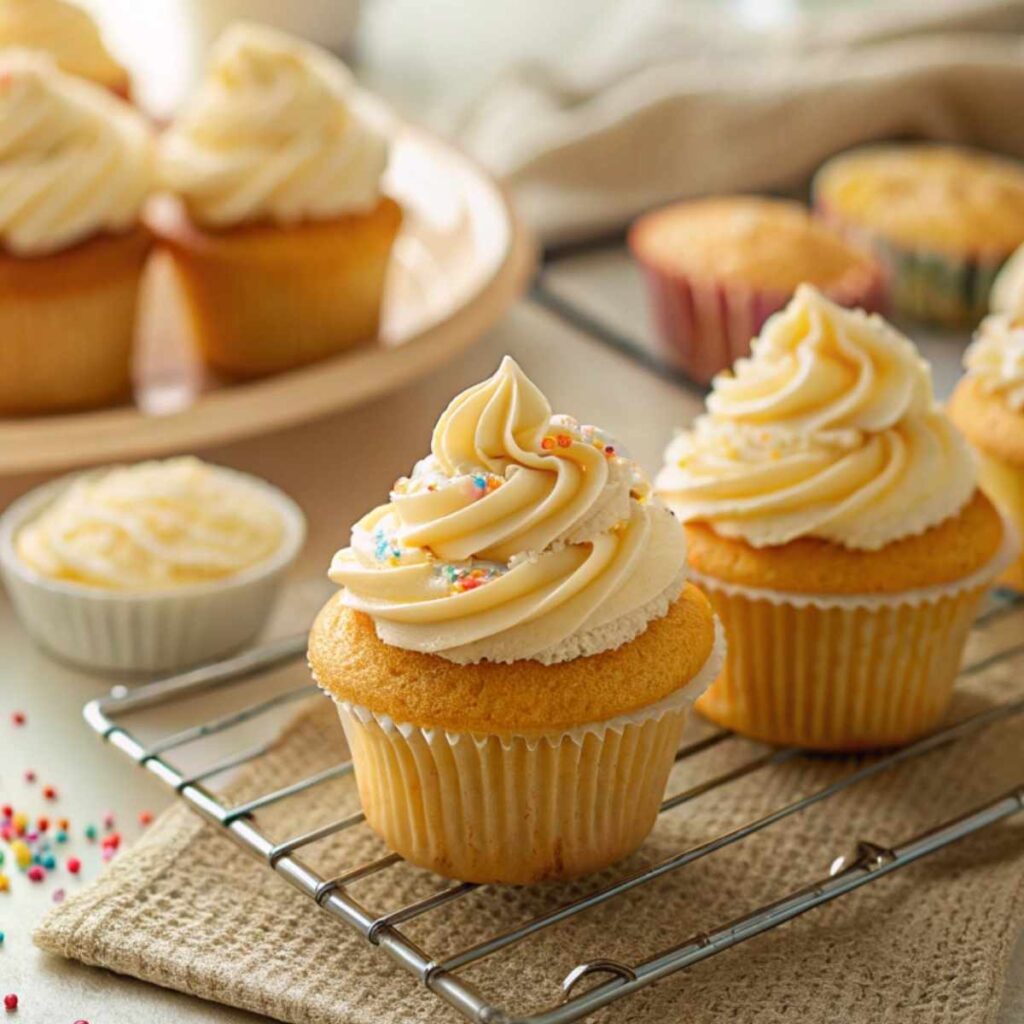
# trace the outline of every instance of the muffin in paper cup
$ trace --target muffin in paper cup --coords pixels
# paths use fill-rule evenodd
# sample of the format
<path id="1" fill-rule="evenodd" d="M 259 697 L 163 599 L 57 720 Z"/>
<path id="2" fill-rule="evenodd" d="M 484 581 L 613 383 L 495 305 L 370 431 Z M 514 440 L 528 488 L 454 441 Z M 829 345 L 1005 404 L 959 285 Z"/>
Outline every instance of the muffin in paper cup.
<path id="1" fill-rule="evenodd" d="M 859 148 L 831 159 L 816 173 L 812 187 L 815 207 L 823 219 L 857 244 L 871 249 L 885 269 L 892 311 L 928 323 L 953 328 L 972 326 L 987 312 L 990 291 L 1001 266 L 1024 240 L 1024 167 L 1014 161 L 983 152 L 945 146 L 901 144 Z"/>
<path id="2" fill-rule="evenodd" d="M 768 318 L 787 304 L 799 283 L 810 282 L 841 305 L 881 311 L 885 298 L 882 269 L 870 256 L 812 218 L 806 208 L 796 202 L 747 196 L 732 196 L 680 202 L 639 217 L 629 232 L 629 245 L 645 276 L 658 335 L 671 361 L 698 383 L 708 383 L 714 375 L 749 353 L 750 342 Z"/>
<path id="3" fill-rule="evenodd" d="M 933 399 L 930 371 L 909 341 L 878 318 L 841 309 L 807 287 L 763 329 L 750 358 L 716 379 L 705 415 L 670 444 L 656 487 L 684 524 L 692 578 L 708 595 L 725 628 L 729 651 L 722 674 L 696 706 L 717 723 L 760 740 L 826 750 L 852 750 L 899 745 L 933 728 L 949 705 L 968 630 L 984 591 L 1017 554 L 1016 533 L 979 489 L 969 447 Z"/>
<path id="4" fill-rule="evenodd" d="M 689 707 L 719 670 L 722 644 L 707 597 L 686 581 L 685 537 L 636 466 L 605 432 L 553 414 L 543 394 L 508 357 L 492 377 L 455 397 L 435 426 L 430 454 L 394 486 L 389 503 L 371 511 L 353 527 L 350 546 L 335 555 L 329 576 L 343 588 L 324 606 L 310 633 L 309 660 L 314 677 L 338 704 L 367 821 L 390 847 L 415 864 L 461 880 L 520 884 L 576 876 L 605 867 L 636 849 L 653 826 Z"/>
<path id="5" fill-rule="evenodd" d="M 286 573 L 304 543 L 305 521 L 300 508 L 282 492 L 257 478 L 188 457 L 74 474 L 35 489 L 13 503 L 0 518 L 0 571 L 19 620 L 35 641 L 47 651 L 86 670 L 125 673 L 171 672 L 229 654 L 252 640 L 267 620 Z"/>
<path id="6" fill-rule="evenodd" d="M 950 402 L 950 416 L 965 435 L 975 450 L 981 486 L 1008 518 L 1019 534 L 1024 534 L 1024 314 L 1024 294 L 1014 293 L 1016 289 L 1001 297 L 1015 312 L 995 312 L 983 321 L 964 359 L 966 374 L 957 385 Z M 1006 569 L 998 581 L 1024 592 L 1024 559 L 1023 555 Z"/>

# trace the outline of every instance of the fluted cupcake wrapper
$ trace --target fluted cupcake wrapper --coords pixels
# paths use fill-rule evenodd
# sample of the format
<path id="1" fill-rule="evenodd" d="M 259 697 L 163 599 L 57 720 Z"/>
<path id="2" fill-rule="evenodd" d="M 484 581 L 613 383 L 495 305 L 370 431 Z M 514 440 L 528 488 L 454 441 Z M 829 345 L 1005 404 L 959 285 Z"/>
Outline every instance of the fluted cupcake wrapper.
<path id="1" fill-rule="evenodd" d="M 666 271 L 634 252 L 643 269 L 658 335 L 670 361 L 696 382 L 706 385 L 718 373 L 750 353 L 750 344 L 768 318 L 785 307 L 792 298 L 792 292 L 758 289 L 722 281 L 705 281 Z M 819 289 L 829 298 L 845 307 L 859 307 L 871 312 L 882 311 L 886 305 L 882 274 L 865 273 L 853 276 L 839 285 Z"/>
<path id="2" fill-rule="evenodd" d="M 414 864 L 466 881 L 517 884 L 574 877 L 602 868 L 636 850 L 653 827 L 689 707 L 718 674 L 724 655 L 724 641 L 719 629 L 714 650 L 698 676 L 664 700 L 624 716 L 545 734 L 480 735 L 401 724 L 344 701 L 337 706 L 351 751 L 362 805 L 369 824 L 392 849 Z"/>
<path id="3" fill-rule="evenodd" d="M 1002 549 L 984 568 L 959 582 L 891 595 L 826 596 L 789 594 L 729 584 L 693 571 L 692 580 L 706 592 L 725 629 L 730 650 L 722 674 L 697 703 L 697 710 L 720 725 L 765 742 L 826 750 L 853 750 L 900 745 L 928 731 L 939 721 L 949 706 L 966 639 L 984 591 L 1019 553 L 1015 532 L 1008 527 Z"/>
<path id="4" fill-rule="evenodd" d="M 959 256 L 922 247 L 915 248 L 900 245 L 867 229 L 846 223 L 841 216 L 819 202 L 817 211 L 829 224 L 852 242 L 872 252 L 885 270 L 890 308 L 894 313 L 942 327 L 959 328 L 973 326 L 987 313 L 990 293 L 995 278 L 1007 255 L 966 254 Z"/>

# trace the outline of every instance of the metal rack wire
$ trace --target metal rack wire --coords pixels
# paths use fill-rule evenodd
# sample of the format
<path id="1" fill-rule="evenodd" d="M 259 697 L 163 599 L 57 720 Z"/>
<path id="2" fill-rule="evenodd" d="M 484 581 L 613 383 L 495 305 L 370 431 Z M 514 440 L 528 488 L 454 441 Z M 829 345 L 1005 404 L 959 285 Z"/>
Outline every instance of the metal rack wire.
<path id="1" fill-rule="evenodd" d="M 173 789 L 185 802 L 316 903 L 393 958 L 424 985 L 476 1024 L 564 1024 L 581 1018 L 615 1000 L 780 925 L 989 826 L 1024 811 L 1024 781 L 963 814 L 886 847 L 863 840 L 850 855 L 836 858 L 828 874 L 751 912 L 632 964 L 598 958 L 578 965 L 561 980 L 562 1001 L 541 1012 L 526 1016 L 490 1004 L 460 972 L 469 966 L 744 839 L 886 771 L 1024 711 L 1024 697 L 986 709 L 885 756 L 867 760 L 836 781 L 731 832 L 679 852 L 657 864 L 443 958 L 434 958 L 402 931 L 402 925 L 460 899 L 480 887 L 454 881 L 407 905 L 381 910 L 364 906 L 349 890 L 356 882 L 398 866 L 402 859 L 393 853 L 367 863 L 349 865 L 343 873 L 324 878 L 298 856 L 304 847 L 362 824 L 359 812 L 275 843 L 259 828 L 259 810 L 351 772 L 351 762 L 340 763 L 299 781 L 228 807 L 205 785 L 210 779 L 265 754 L 270 745 L 257 745 L 190 774 L 176 768 L 166 756 L 201 738 L 227 732 L 271 710 L 317 692 L 312 684 L 296 687 L 146 744 L 117 721 L 128 713 L 190 700 L 221 686 L 252 680 L 305 656 L 306 636 L 296 636 L 197 670 L 130 690 L 122 686 L 84 707 L 85 720 L 105 740 Z M 664 800 L 663 813 L 758 771 L 799 757 L 799 749 L 773 750 Z M 989 608 L 978 624 L 1009 616 L 1021 620 L 1024 639 L 1024 601 L 1004 595 Z M 963 669 L 966 676 L 1015 658 L 1024 668 L 1024 640 Z M 693 758 L 731 739 L 729 732 L 717 731 L 678 750 L 677 761 Z M 585 989 L 579 982 L 593 975 L 593 985 Z"/>

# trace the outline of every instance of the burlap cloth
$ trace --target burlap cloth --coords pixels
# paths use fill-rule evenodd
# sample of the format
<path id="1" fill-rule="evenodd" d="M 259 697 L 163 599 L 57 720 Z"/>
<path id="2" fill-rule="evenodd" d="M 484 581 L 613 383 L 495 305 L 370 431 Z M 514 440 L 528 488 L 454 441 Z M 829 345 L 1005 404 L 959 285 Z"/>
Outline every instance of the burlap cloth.
<path id="1" fill-rule="evenodd" d="M 994 1019 L 1009 954 L 1024 920 L 1024 821 L 1012 819 L 787 925 L 611 1006 L 604 1019 L 706 1022 L 875 1022 L 980 1024 Z M 293 1023 L 453 1021 L 458 1016 L 386 958 L 187 810 L 177 806 L 93 884 L 49 913 L 35 936 L 43 949 Z M 893 842 L 1008 789 L 1024 780 L 1024 720 L 1016 719 L 886 774 L 814 809 L 478 965 L 467 973 L 499 1006 L 520 1014 L 555 1003 L 560 979 L 578 962 L 603 955 L 632 962 L 824 874 L 835 856 L 850 851 L 856 839 Z M 852 758 L 807 758 L 765 770 L 666 814 L 642 852 L 598 878 L 522 890 L 486 888 L 406 926 L 409 935 L 436 956 L 453 951 L 554 905 L 765 813 L 842 775 L 856 763 Z M 231 787 L 238 800 L 336 763 L 344 739 L 327 698 L 317 698 L 296 717 L 272 752 L 246 771 Z M 357 806 L 352 780 L 337 780 L 258 816 L 275 839 L 321 824 Z M 424 895 L 438 881 L 401 864 L 352 889 L 367 906 L 384 911 Z M 962 715 L 1021 692 L 1021 657 L 971 674 L 954 711 Z M 363 826 L 310 848 L 305 859 L 326 874 L 380 854 L 379 842 Z M 675 770 L 671 792 L 747 759 L 762 748 L 733 739 Z M 991 622 L 970 644 L 969 664 L 1022 641 L 1020 612 Z"/>

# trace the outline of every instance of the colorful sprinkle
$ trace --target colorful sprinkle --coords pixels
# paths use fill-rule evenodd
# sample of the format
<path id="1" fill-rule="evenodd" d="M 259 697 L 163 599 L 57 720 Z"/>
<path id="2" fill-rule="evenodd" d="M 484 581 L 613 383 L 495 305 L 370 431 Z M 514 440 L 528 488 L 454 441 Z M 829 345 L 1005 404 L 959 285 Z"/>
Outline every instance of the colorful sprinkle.
<path id="1" fill-rule="evenodd" d="M 28 844 L 21 840 L 14 840 L 11 844 L 11 851 L 14 857 L 16 865 L 21 868 L 27 868 L 32 862 L 32 854 Z"/>
<path id="2" fill-rule="evenodd" d="M 153 813 L 147 810 L 144 810 L 139 813 L 138 817 L 139 825 L 145 828 L 150 825 L 154 818 Z"/>
<path id="3" fill-rule="evenodd" d="M 43 787 L 42 794 L 44 798 L 51 801 L 56 799 L 58 795 L 56 787 L 52 785 L 47 785 Z"/>
<path id="4" fill-rule="evenodd" d="M 90 824 L 85 827 L 84 834 L 87 840 L 94 841 L 97 837 L 98 831 L 95 825 Z"/>
<path id="5" fill-rule="evenodd" d="M 63 844 L 67 842 L 68 838 L 67 832 L 62 829 L 55 833 L 54 840 L 59 844 Z"/>
<path id="6" fill-rule="evenodd" d="M 79 858 L 73 856 L 68 858 L 66 865 L 67 871 L 73 875 L 77 875 L 81 869 L 81 862 Z"/>
<path id="7" fill-rule="evenodd" d="M 8 877 L 4 874 L 0 874 L 0 892 L 5 892 L 9 891 L 10 886 L 10 882 Z"/>
<path id="8" fill-rule="evenodd" d="M 60 903 L 64 901 L 66 894 L 64 888 L 59 888 L 53 891 L 52 898 L 53 903 Z"/>
<path id="9" fill-rule="evenodd" d="M 12 1012 L 17 1010 L 19 1002 L 18 996 L 13 993 L 5 994 L 3 1001 L 5 1009 L 9 1012 Z"/>
<path id="10" fill-rule="evenodd" d="M 25 782 L 31 784 L 35 782 L 37 778 L 36 774 L 33 770 L 29 769 L 24 772 L 24 778 Z"/>
<path id="11" fill-rule="evenodd" d="M 549 451 L 554 449 L 556 445 L 556 441 L 554 437 L 550 436 L 545 436 L 541 442 L 542 449 Z"/>
<path id="12" fill-rule="evenodd" d="M 27 718 L 24 712 L 20 711 L 14 711 L 11 716 L 12 723 L 16 726 L 22 726 L 27 723 Z"/>
<path id="13" fill-rule="evenodd" d="M 29 880 L 35 883 L 43 881 L 45 877 L 45 870 L 39 865 L 34 865 L 27 871 L 27 876 Z"/>

